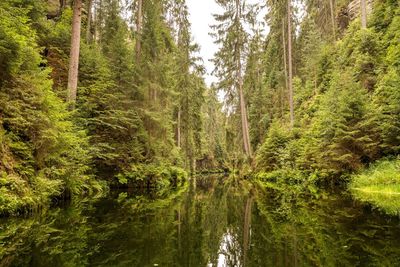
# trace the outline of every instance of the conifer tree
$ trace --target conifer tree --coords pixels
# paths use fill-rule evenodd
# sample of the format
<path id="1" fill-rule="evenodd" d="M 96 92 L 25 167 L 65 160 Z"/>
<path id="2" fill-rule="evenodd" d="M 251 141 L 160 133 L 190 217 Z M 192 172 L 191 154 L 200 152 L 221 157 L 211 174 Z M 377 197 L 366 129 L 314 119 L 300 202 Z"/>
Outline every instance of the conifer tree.
<path id="1" fill-rule="evenodd" d="M 243 73 L 245 65 L 244 60 L 247 50 L 246 44 L 248 39 L 248 35 L 244 28 L 246 23 L 254 19 L 253 8 L 244 1 L 238 0 L 232 1 L 220 0 L 216 2 L 224 9 L 224 13 L 215 15 L 214 16 L 218 24 L 213 26 L 214 31 L 213 35 L 215 39 L 215 43 L 221 46 L 214 59 L 215 67 L 214 73 L 221 79 L 218 84 L 218 88 L 225 91 L 227 98 L 227 104 L 230 109 L 238 110 L 240 117 L 243 147 L 247 157 L 252 157 L 252 150 L 250 142 L 248 117 L 247 110 L 247 104 L 243 89 Z"/>
<path id="2" fill-rule="evenodd" d="M 186 5 L 184 1 L 178 1 L 174 11 L 176 20 L 177 32 L 177 52 L 178 56 L 177 67 L 177 92 L 179 95 L 179 100 L 177 104 L 177 145 L 182 148 L 185 156 L 185 165 L 194 171 L 195 166 L 195 160 L 196 156 L 200 156 L 201 144 L 202 121 L 201 116 L 201 108 L 203 100 L 203 95 L 205 88 L 205 83 L 201 80 L 202 70 L 202 66 L 198 65 L 197 59 L 193 54 L 198 51 L 198 46 L 191 43 L 190 23 L 188 19 L 189 14 Z"/>
<path id="3" fill-rule="evenodd" d="M 288 29 L 288 81 L 289 97 L 290 119 L 290 123 L 292 129 L 294 125 L 294 103 L 293 82 L 293 71 L 292 44 L 292 10 L 291 6 L 292 6 L 291 0 L 288 0 L 288 6 L 287 11 L 288 21 L 287 25 L 288 25 L 287 31 Z"/>

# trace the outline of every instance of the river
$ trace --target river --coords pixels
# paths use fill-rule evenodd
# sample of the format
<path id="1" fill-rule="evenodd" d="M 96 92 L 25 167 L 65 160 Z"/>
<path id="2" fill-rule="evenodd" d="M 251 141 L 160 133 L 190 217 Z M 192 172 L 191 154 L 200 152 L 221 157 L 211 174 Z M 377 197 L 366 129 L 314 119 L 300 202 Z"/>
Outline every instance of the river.
<path id="1" fill-rule="evenodd" d="M 199 266 L 335 266 L 400 266 L 400 222 L 398 216 L 390 216 L 352 199 L 348 194 L 331 193 L 317 190 L 311 194 L 295 188 L 263 189 L 241 180 L 216 176 L 203 176 L 192 180 L 185 187 L 169 193 L 112 191 L 108 196 L 97 199 L 74 201 L 66 205 L 58 205 L 44 212 L 24 218 L 0 218 L 0 266 L 136 266 L 180 266 L 184 267 Z"/>

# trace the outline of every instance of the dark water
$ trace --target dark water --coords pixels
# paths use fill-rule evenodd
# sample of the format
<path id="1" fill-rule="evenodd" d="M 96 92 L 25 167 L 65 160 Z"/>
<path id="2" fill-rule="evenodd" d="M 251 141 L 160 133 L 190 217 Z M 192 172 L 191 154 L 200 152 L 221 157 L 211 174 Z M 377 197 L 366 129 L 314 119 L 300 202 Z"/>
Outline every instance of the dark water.
<path id="1" fill-rule="evenodd" d="M 352 200 L 347 196 L 322 192 L 305 195 L 296 189 L 264 190 L 243 182 L 230 182 L 218 177 L 204 177 L 182 189 L 167 195 L 143 195 L 115 192 L 108 197 L 94 201 L 74 203 L 65 207 L 52 209 L 45 214 L 23 219 L 0 219 L 0 266 L 186 266 L 365 266 L 400 266 L 400 223 L 398 217 L 390 217 Z"/>

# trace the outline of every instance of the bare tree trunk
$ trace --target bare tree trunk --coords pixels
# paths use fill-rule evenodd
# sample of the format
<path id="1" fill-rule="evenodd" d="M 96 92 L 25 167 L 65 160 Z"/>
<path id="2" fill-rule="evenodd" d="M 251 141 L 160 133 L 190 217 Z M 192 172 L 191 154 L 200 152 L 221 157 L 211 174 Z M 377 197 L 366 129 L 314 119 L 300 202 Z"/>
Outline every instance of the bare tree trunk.
<path id="1" fill-rule="evenodd" d="M 257 63 L 257 80 L 258 90 L 262 91 L 263 85 L 262 87 L 260 76 L 261 78 L 260 69 L 260 65 L 262 64 L 261 62 L 261 58 L 258 58 Z M 257 126 L 258 130 L 258 140 L 262 140 L 263 138 L 263 131 L 261 125 L 262 124 L 258 124 Z M 257 44 L 257 55 L 259 55 L 259 48 Z"/>
<path id="2" fill-rule="evenodd" d="M 239 83 L 238 87 L 239 91 L 239 96 L 241 116 L 242 126 L 242 134 L 244 145 L 245 152 L 247 156 L 251 158 L 252 156 L 252 152 L 250 144 L 249 131 L 248 121 L 247 116 L 247 110 L 244 97 L 243 88 L 243 83 L 242 78 L 240 73 L 239 75 Z M 239 64 L 240 66 L 241 68 L 241 64 Z"/>
<path id="3" fill-rule="evenodd" d="M 67 92 L 67 101 L 73 105 L 75 104 L 77 94 L 78 74 L 79 60 L 80 42 L 81 22 L 81 18 L 82 0 L 74 0 L 73 13 L 72 30 L 71 41 L 71 46 L 70 55 L 69 70 Z"/>
<path id="4" fill-rule="evenodd" d="M 136 39 L 136 60 L 138 61 L 140 60 L 141 52 L 141 40 L 142 36 L 143 18 L 143 0 L 138 0 L 137 5 L 136 25 L 137 36 Z"/>
<path id="5" fill-rule="evenodd" d="M 329 0 L 330 4 L 331 21 L 332 27 L 333 39 L 336 40 L 336 30 L 335 15 L 334 0 Z"/>
<path id="6" fill-rule="evenodd" d="M 244 144 L 244 148 L 245 152 L 248 157 L 252 158 L 252 152 L 250 142 L 249 132 L 249 128 L 247 114 L 246 102 L 245 102 L 243 90 L 242 64 L 241 59 L 241 44 L 240 39 L 236 46 L 236 51 L 237 79 L 237 83 L 239 94 L 239 100 L 241 116 L 242 132 L 242 136 Z M 236 0 L 236 10 L 237 8 L 236 16 L 237 24 L 239 24 L 241 13 L 241 8 L 240 1 Z"/>
<path id="7" fill-rule="evenodd" d="M 366 0 L 362 0 L 360 1 L 361 9 L 361 25 L 363 29 L 366 29 L 367 27 L 367 7 Z"/>
<path id="8" fill-rule="evenodd" d="M 92 15 L 92 1 L 94 0 L 88 0 L 88 6 L 87 21 L 86 38 L 87 43 L 90 43 L 92 39 L 91 33 Z"/>
<path id="9" fill-rule="evenodd" d="M 292 62 L 292 39 L 291 18 L 291 0 L 288 0 L 288 11 L 287 9 L 288 15 L 288 65 L 289 75 L 288 79 L 289 79 L 288 83 L 289 87 L 289 95 L 290 115 L 290 123 L 292 129 L 294 125 L 294 111 L 293 90 L 293 72 L 292 67 L 293 69 Z"/>
<path id="10" fill-rule="evenodd" d="M 97 28 L 98 12 L 97 0 L 93 0 L 93 18 L 92 22 L 93 28 L 92 41 L 95 43 L 97 43 Z"/>
<path id="11" fill-rule="evenodd" d="M 281 95 L 281 117 L 283 118 L 284 109 L 283 108 L 284 97 L 284 93 L 288 88 L 288 83 L 287 64 L 287 60 L 286 47 L 285 28 L 285 20 L 283 17 L 282 22 L 282 41 L 284 56 L 283 54 L 284 64 L 284 68 L 285 82 L 285 86 L 286 86 L 284 90 L 282 90 Z"/>
<path id="12" fill-rule="evenodd" d="M 102 25 L 104 16 L 103 7 L 103 0 L 98 0 L 98 4 L 96 22 L 96 39 L 97 43 L 101 43 L 102 41 Z"/>
<path id="13" fill-rule="evenodd" d="M 179 107 L 178 113 L 177 130 L 177 145 L 180 149 L 181 145 L 181 107 Z"/>

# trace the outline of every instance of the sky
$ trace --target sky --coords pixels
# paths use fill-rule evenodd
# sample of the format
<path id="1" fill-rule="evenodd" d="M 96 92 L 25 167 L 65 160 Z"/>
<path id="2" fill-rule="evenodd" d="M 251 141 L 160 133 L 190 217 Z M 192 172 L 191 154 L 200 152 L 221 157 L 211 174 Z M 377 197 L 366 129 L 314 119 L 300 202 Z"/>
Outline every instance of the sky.
<path id="1" fill-rule="evenodd" d="M 222 12 L 221 11 L 220 7 L 216 4 L 214 0 L 187 0 L 187 4 L 189 9 L 192 34 L 194 41 L 199 44 L 201 48 L 200 55 L 204 60 L 204 64 L 206 68 L 207 72 L 205 78 L 207 85 L 211 85 L 212 82 L 216 82 L 218 80 L 210 74 L 214 68 L 213 63 L 208 60 L 213 58 L 214 53 L 218 50 L 218 47 L 214 44 L 213 39 L 209 34 L 211 30 L 209 26 L 215 24 L 212 14 L 218 13 Z"/>

